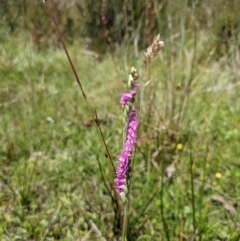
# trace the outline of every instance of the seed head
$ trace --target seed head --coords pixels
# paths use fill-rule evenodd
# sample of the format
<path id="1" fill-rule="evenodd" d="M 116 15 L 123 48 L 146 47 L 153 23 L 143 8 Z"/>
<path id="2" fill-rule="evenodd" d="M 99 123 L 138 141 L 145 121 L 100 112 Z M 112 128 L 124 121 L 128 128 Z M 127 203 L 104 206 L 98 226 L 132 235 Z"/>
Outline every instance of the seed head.
<path id="1" fill-rule="evenodd" d="M 146 66 L 150 63 L 151 59 L 155 57 L 158 53 L 164 46 L 164 41 L 161 41 L 160 38 L 160 34 L 158 34 L 155 38 L 152 44 L 149 46 L 144 54 L 144 58 L 143 60 Z"/>

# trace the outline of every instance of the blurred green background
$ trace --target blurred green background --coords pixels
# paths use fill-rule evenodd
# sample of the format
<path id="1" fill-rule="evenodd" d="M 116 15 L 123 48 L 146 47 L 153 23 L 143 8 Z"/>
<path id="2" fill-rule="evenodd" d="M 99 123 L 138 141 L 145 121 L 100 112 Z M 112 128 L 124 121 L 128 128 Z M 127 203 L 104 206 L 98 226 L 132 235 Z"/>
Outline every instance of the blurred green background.
<path id="1" fill-rule="evenodd" d="M 240 0 L 198 0 L 154 1 L 72 0 L 66 1 L 48 0 L 52 9 L 90 104 L 97 111 L 104 137 L 115 164 L 122 147 L 122 110 L 119 100 L 121 93 L 126 91 L 126 82 L 130 68 L 134 65 L 139 71 L 141 87 L 146 85 L 143 92 L 136 95 L 136 107 L 142 109 L 130 197 L 128 241 L 143 240 L 207 240 L 240 240 L 239 224 L 240 182 L 239 148 L 240 136 L 239 126 L 240 122 L 240 25 Z M 120 231 L 114 202 L 107 191 L 110 181 L 109 161 L 86 103 L 75 80 L 44 3 L 36 0 L 0 0 L 0 240 L 101 240 L 96 231 L 94 224 L 106 240 L 119 240 Z M 159 32 L 166 45 L 146 69 L 143 63 L 143 53 Z"/>
<path id="2" fill-rule="evenodd" d="M 139 36 L 139 45 L 144 48 L 150 44 L 155 34 L 159 32 L 165 36 L 169 36 L 169 26 L 174 34 L 178 34 L 181 26 L 184 25 L 186 32 L 199 31 L 207 31 L 213 34 L 213 42 L 219 54 L 226 54 L 230 45 L 237 42 L 236 37 L 239 31 L 239 24 L 240 18 L 238 10 L 239 6 L 239 0 L 232 0 L 226 1 L 222 0 L 216 1 L 212 0 L 208 1 L 187 0 L 167 1 L 146 1 L 141 0 L 137 1 L 114 1 L 110 0 L 94 1 L 83 1 L 77 0 L 63 1 L 53 0 L 49 2 L 54 10 L 55 15 L 61 31 L 67 42 L 70 43 L 81 41 L 90 44 L 91 48 L 101 53 L 107 51 L 106 30 L 113 44 L 120 44 L 126 41 L 132 41 L 138 32 Z M 26 31 L 30 34 L 35 45 L 40 49 L 53 48 L 59 45 L 57 38 L 53 33 L 48 14 L 44 5 L 41 1 L 19 0 L 1 0 L 0 4 L 1 18 L 1 39 L 6 35 L 10 37 L 14 32 L 21 31 Z"/>

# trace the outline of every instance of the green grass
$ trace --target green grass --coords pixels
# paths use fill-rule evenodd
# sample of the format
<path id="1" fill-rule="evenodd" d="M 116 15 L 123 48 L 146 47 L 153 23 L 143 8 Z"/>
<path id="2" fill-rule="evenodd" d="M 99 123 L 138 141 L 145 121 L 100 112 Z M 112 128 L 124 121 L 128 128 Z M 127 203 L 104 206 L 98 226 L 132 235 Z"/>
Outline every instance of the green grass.
<path id="1" fill-rule="evenodd" d="M 193 67 L 189 64 L 193 57 L 193 45 L 191 41 L 184 43 L 189 55 L 183 57 L 180 50 L 175 46 L 177 52 L 174 60 L 169 57 L 170 43 L 166 45 L 159 58 L 154 59 L 151 68 L 151 82 L 145 89 L 144 109 L 133 175 L 130 204 L 130 240 L 183 240 L 196 234 L 195 240 L 240 240 L 238 207 L 240 200 L 239 147 L 240 133 L 238 128 L 240 120 L 239 97 L 239 70 L 229 60 L 233 60 L 233 56 L 217 61 L 203 48 L 206 38 L 200 36 L 197 47 L 195 61 Z M 113 206 L 105 187 L 101 173 L 108 179 L 109 171 L 104 148 L 94 125 L 87 126 L 91 117 L 62 50 L 43 52 L 39 52 L 32 46 L 30 37 L 22 33 L 7 40 L 2 40 L 0 52 L 0 112 L 0 168 L 1 172 L 0 193 L 0 240 L 74 240 L 96 240 L 95 235 L 89 225 L 91 219 L 107 240 L 116 240 L 113 229 L 115 224 Z M 120 93 L 126 88 L 122 82 L 126 75 L 121 59 L 121 54 L 116 52 L 115 59 L 117 66 L 107 54 L 101 61 L 82 53 L 81 46 L 73 45 L 69 49 L 90 103 L 97 110 L 99 118 L 105 121 L 101 127 L 114 161 L 121 150 L 122 136 L 122 111 L 119 102 Z M 181 89 L 193 69 L 192 83 L 178 131 L 176 127 L 181 101 Z M 232 215 L 220 201 L 211 200 L 213 195 L 220 195 L 237 215 Z M 175 170 L 171 178 L 166 177 L 165 170 L 170 164 L 174 164 Z M 175 109 L 171 111 L 171 99 L 174 93 Z M 177 144 L 184 144 L 182 149 L 177 149 Z M 222 173 L 222 178 L 216 178 L 216 173 Z M 132 57 L 128 62 L 135 63 Z M 98 169 L 101 163 L 102 172 Z M 169 84 L 172 79 L 174 85 Z"/>

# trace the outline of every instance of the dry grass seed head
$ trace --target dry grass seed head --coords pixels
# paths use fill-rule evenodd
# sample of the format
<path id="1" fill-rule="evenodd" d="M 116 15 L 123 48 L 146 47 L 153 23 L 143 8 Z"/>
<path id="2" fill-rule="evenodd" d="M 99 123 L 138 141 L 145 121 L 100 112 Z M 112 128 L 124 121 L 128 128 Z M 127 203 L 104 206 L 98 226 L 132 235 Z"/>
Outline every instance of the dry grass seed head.
<path id="1" fill-rule="evenodd" d="M 158 53 L 164 46 L 164 41 L 161 41 L 160 38 L 160 34 L 158 34 L 155 38 L 152 44 L 149 46 L 144 54 L 144 59 L 143 59 L 146 66 L 150 63 L 151 59 L 155 57 Z"/>

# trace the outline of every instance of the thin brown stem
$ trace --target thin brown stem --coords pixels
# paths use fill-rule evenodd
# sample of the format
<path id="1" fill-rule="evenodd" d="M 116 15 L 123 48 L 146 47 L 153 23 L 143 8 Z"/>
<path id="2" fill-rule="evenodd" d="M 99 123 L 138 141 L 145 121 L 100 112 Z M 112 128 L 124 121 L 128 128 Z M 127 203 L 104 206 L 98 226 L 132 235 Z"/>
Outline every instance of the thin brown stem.
<path id="1" fill-rule="evenodd" d="M 67 49 L 63 38 L 60 31 L 52 10 L 49 4 L 48 5 L 48 0 L 44 0 L 44 2 L 46 6 L 51 19 L 54 25 L 55 30 L 62 45 L 66 55 L 69 62 L 75 78 L 79 86 L 84 99 L 86 103 L 90 113 L 94 121 L 96 127 L 100 136 L 109 158 L 111 166 L 112 172 L 110 172 L 111 174 L 112 184 L 111 186 L 114 192 L 115 199 L 118 209 L 118 214 L 121 214 L 121 207 L 118 195 L 116 193 L 114 186 L 114 174 L 113 176 L 114 171 L 114 167 L 113 163 L 109 150 L 107 146 L 104 138 L 102 132 L 101 128 L 98 123 L 98 118 L 95 118 L 95 116 L 97 117 L 96 111 L 93 111 L 93 109 L 90 104 L 85 93 L 82 85 L 75 68 Z M 120 218 L 122 217 L 120 216 L 119 216 Z"/>

